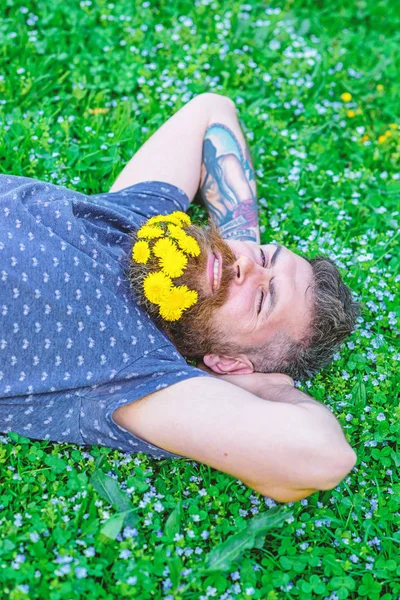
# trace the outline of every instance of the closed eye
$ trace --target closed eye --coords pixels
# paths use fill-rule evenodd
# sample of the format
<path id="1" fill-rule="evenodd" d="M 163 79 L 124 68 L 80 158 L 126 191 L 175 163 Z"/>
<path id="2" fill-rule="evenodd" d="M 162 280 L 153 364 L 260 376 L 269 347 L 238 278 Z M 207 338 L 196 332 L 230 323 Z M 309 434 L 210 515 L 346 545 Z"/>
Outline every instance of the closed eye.
<path id="1" fill-rule="evenodd" d="M 266 265 L 266 259 L 265 254 L 262 248 L 260 248 L 261 258 L 262 262 L 262 266 L 265 267 Z"/>
<path id="2" fill-rule="evenodd" d="M 271 277 L 268 287 L 268 294 L 262 291 L 260 300 L 257 309 L 257 316 L 259 315 L 263 307 L 264 301 L 266 296 L 268 295 L 270 301 L 268 302 L 269 306 L 264 312 L 263 323 L 267 320 L 277 304 L 278 298 L 277 291 L 274 282 L 275 277 Z M 268 262 L 268 266 L 273 267 L 281 253 L 283 247 L 279 244 L 277 244 L 277 247 L 272 257 Z M 260 249 L 262 266 L 266 268 L 266 260 L 265 255 L 261 247 Z"/>
<path id="3" fill-rule="evenodd" d="M 257 311 L 257 315 L 259 315 L 261 311 L 263 302 L 265 295 L 264 291 L 262 289 Z M 265 254 L 262 248 L 260 246 L 261 262 L 262 266 L 265 267 L 266 265 L 266 259 Z"/>
<path id="4" fill-rule="evenodd" d="M 261 295 L 258 307 L 257 314 L 259 315 L 261 311 L 263 301 L 264 297 L 265 296 L 264 291 L 261 291 Z"/>

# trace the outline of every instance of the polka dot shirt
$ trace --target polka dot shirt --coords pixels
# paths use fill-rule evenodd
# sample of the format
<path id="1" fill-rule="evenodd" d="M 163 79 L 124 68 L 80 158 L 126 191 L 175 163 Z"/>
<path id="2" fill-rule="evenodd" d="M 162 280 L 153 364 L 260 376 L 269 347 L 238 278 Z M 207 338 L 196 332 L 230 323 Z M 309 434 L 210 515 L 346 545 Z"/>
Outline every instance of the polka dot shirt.
<path id="1" fill-rule="evenodd" d="M 131 252 L 130 232 L 152 215 L 187 209 L 189 202 L 185 193 L 173 185 L 160 182 L 142 182 L 118 192 L 87 196 L 63 187 L 25 177 L 0 175 L 0 433 L 16 432 L 28 438 L 89 445 L 102 445 L 130 452 L 144 452 L 156 458 L 181 457 L 140 439 L 115 423 L 111 416 L 116 408 L 182 380 L 210 375 L 187 364 L 169 339 L 137 304 L 134 293 L 125 275 Z"/>

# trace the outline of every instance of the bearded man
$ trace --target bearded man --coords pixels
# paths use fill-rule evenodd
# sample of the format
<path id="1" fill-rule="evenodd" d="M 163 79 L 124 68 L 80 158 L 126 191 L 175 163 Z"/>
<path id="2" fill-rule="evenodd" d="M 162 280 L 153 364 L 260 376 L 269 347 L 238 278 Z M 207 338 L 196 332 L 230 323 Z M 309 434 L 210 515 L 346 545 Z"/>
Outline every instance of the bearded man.
<path id="1" fill-rule="evenodd" d="M 253 165 L 231 100 L 209 92 L 196 97 L 169 119 L 134 155 L 108 193 L 89 196 L 36 180 L 5 175 L 0 177 L 2 305 L 0 343 L 0 431 L 14 431 L 30 438 L 91 445 L 103 445 L 130 452 L 145 452 L 157 458 L 168 457 L 190 458 L 232 475 L 260 493 L 282 502 L 302 499 L 314 491 L 334 488 L 355 464 L 356 456 L 331 411 L 293 386 L 293 380 L 315 373 L 330 360 L 333 352 L 353 328 L 359 310 L 332 261 L 321 257 L 308 261 L 279 244 L 260 245 Z M 149 218 L 160 216 L 165 237 L 169 220 L 178 219 L 198 192 L 213 219 L 205 229 L 185 222 L 184 233 L 199 250 L 184 256 L 184 268 L 173 273 L 179 290 L 190 290 L 192 301 L 176 312 L 164 301 L 164 312 L 145 295 L 144 282 L 154 269 L 155 260 L 137 259 L 134 249 Z M 201 368 L 189 365 L 185 359 L 197 360 Z"/>

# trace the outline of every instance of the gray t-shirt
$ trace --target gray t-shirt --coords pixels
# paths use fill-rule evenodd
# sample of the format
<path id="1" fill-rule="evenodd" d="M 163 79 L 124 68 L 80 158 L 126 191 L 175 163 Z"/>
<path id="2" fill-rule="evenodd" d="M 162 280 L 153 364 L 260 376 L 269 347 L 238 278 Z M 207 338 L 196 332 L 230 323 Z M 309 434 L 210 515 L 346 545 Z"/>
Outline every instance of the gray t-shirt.
<path id="1" fill-rule="evenodd" d="M 116 408 L 182 380 L 210 375 L 187 364 L 170 340 L 138 305 L 132 288 L 125 276 L 125 270 L 130 260 L 131 244 L 129 233 L 152 215 L 187 209 L 189 204 L 186 194 L 175 186 L 159 182 L 142 182 L 118 192 L 87 196 L 63 187 L 23 177 L 0 175 L 0 433 L 16 432 L 28 438 L 92 445 L 103 445 L 130 452 L 144 452 L 159 458 L 181 456 L 155 446 L 135 436 L 114 422 L 111 415 Z"/>

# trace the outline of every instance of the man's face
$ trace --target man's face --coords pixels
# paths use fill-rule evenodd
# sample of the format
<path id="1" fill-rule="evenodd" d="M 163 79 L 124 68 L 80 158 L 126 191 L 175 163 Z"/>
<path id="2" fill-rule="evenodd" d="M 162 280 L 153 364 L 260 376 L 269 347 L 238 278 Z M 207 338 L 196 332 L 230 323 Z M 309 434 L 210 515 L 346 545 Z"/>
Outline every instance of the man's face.
<path id="1" fill-rule="evenodd" d="M 278 333 L 288 333 L 293 339 L 300 339 L 310 322 L 311 316 L 311 290 L 313 278 L 311 265 L 303 258 L 280 245 L 270 244 L 261 246 L 254 242 L 242 241 L 226 241 L 237 260 L 229 268 L 234 270 L 234 276 L 230 283 L 224 304 L 213 311 L 213 322 L 226 340 L 233 344 L 248 346 L 264 345 Z M 224 269 L 223 259 L 221 255 L 208 252 L 207 272 L 204 285 L 208 286 L 208 294 L 217 294 L 221 278 L 221 268 Z"/>
<path id="2" fill-rule="evenodd" d="M 174 285 L 185 285 L 199 293 L 199 300 L 178 321 L 170 323 L 164 321 L 159 324 L 173 340 L 185 356 L 198 357 L 213 354 L 242 353 L 251 347 L 253 351 L 267 343 L 278 334 L 286 334 L 292 339 L 299 340 L 307 329 L 311 318 L 311 303 L 313 277 L 311 265 L 304 259 L 282 246 L 271 244 L 261 246 L 253 242 L 227 241 L 222 239 L 216 227 L 211 225 L 205 228 L 192 225 L 186 231 L 197 239 L 201 249 L 200 256 L 189 258 L 184 274 L 174 280 Z M 140 298 L 144 299 L 142 279 L 149 273 L 160 268 L 157 262 L 153 260 L 144 265 L 132 262 L 129 276 Z M 158 318 L 158 306 L 147 302 L 147 309 L 152 316 Z"/>

